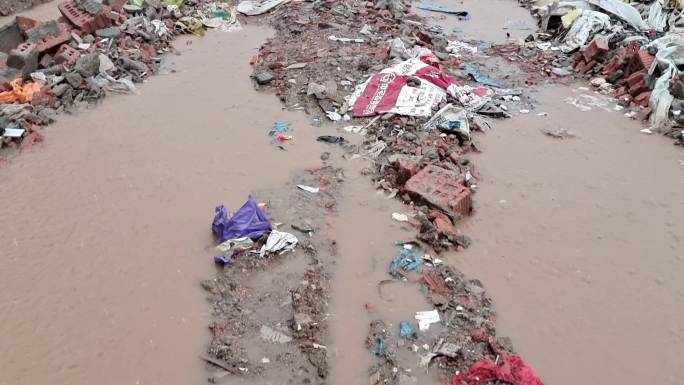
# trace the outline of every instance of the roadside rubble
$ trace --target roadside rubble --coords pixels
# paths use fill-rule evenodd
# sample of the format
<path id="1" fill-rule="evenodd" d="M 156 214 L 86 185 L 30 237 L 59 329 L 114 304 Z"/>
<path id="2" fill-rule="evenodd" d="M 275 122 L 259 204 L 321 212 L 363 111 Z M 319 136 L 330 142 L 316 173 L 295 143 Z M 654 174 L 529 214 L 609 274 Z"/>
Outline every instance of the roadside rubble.
<path id="1" fill-rule="evenodd" d="M 648 123 L 651 129 L 669 136 L 676 140 L 676 144 L 684 144 L 683 130 L 684 120 L 681 116 L 681 108 L 684 104 L 684 81 L 678 67 L 683 57 L 684 43 L 680 35 L 684 27 L 681 2 L 668 0 L 622 2 L 618 0 L 591 0 L 572 2 L 552 2 L 530 1 L 526 3 L 532 13 L 538 17 L 541 27 L 538 33 L 529 36 L 530 44 L 540 45 L 545 44 L 556 49 L 556 55 L 572 58 L 574 72 L 592 80 L 592 84 L 598 92 L 613 96 L 621 107 L 626 108 L 625 115 Z"/>
<path id="2" fill-rule="evenodd" d="M 289 379 L 311 384 L 326 384 L 329 370 L 327 346 L 327 314 L 330 270 L 336 256 L 335 243 L 317 230 L 328 227 L 328 219 L 336 213 L 336 202 L 344 177 L 339 169 L 326 165 L 293 176 L 288 194 L 277 191 L 258 193 L 264 202 L 260 203 L 252 197 L 231 216 L 223 206 L 218 206 L 211 227 L 218 244 L 215 252 L 229 260 L 231 264 L 219 264 L 216 277 L 201 282 L 212 308 L 212 320 L 209 326 L 211 338 L 206 354 L 199 357 L 208 364 L 210 382 L 218 382 L 228 374 L 247 377 L 260 376 Z M 321 185 L 321 193 L 311 194 L 295 187 L 297 183 Z M 303 237 L 285 232 L 286 224 L 293 229 L 305 233 Z M 286 223 L 276 223 L 275 218 Z"/>
<path id="3" fill-rule="evenodd" d="M 29 135 L 38 134 L 40 128 L 54 121 L 60 112 L 70 113 L 93 105 L 109 93 L 138 93 L 135 83 L 141 83 L 149 76 L 162 71 L 162 55 L 172 51 L 171 41 L 180 34 L 202 35 L 205 29 L 214 28 L 228 31 L 239 27 L 234 8 L 229 3 L 186 1 L 179 7 L 169 0 L 149 0 L 139 5 L 122 0 L 108 0 L 103 3 L 93 0 L 63 0 L 57 5 L 62 15 L 61 19 L 44 22 L 18 16 L 12 24 L 0 27 L 0 133 L 3 137 L 0 147 L 24 147 L 32 145 Z M 6 134 L 23 129 L 26 135 L 20 136 Z"/>
<path id="4" fill-rule="evenodd" d="M 314 123 L 356 120 L 342 130 L 364 135 L 361 146 L 341 146 L 347 160 L 362 159 L 370 164 L 364 171 L 388 198 L 398 198 L 407 204 L 407 212 L 391 214 L 394 220 L 416 229 L 416 240 L 402 246 L 390 262 L 389 273 L 394 279 L 422 284 L 424 293 L 435 308 L 418 310 L 415 320 L 403 322 L 400 329 L 379 319 L 371 323 L 366 345 L 375 362 L 369 372 L 371 385 L 415 382 L 412 367 L 438 367 L 447 377 L 463 373 L 514 352 L 509 340 L 496 336 L 494 325 L 496 313 L 478 280 L 468 280 L 459 272 L 442 264 L 438 253 L 452 249 L 461 250 L 470 246 L 472 240 L 458 229 L 458 222 L 473 213 L 473 199 L 481 176 L 469 155 L 480 150 L 475 133 L 488 131 L 497 119 L 512 117 L 514 112 L 534 110 L 534 102 L 522 89 L 538 82 L 564 81 L 568 75 L 561 71 L 552 71 L 555 55 L 537 48 L 511 44 L 496 46 L 483 42 L 459 40 L 423 23 L 418 16 L 408 13 L 410 5 L 401 1 L 349 3 L 337 2 L 291 2 L 274 8 L 257 19 L 276 28 L 276 37 L 269 39 L 251 60 L 256 89 L 275 93 L 288 109 L 302 109 L 311 115 Z M 305 185 L 298 188 L 315 196 L 315 187 Z M 328 134 L 318 140 L 330 143 L 339 142 Z M 392 280 L 383 280 L 377 286 L 381 298 L 383 285 Z M 494 67 L 503 67 L 506 71 L 494 72 Z M 571 66 L 569 57 L 562 66 Z"/>

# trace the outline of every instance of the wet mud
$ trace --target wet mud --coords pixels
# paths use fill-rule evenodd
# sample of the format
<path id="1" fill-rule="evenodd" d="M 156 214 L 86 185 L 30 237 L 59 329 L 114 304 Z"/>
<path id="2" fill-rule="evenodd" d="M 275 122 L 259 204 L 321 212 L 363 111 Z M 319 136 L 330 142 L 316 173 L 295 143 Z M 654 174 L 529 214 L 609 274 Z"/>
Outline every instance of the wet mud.
<path id="1" fill-rule="evenodd" d="M 438 255 L 444 264 L 394 278 L 386 272 L 391 261 L 416 234 L 414 225 L 392 220 L 391 213 L 408 211 L 405 205 L 377 189 L 368 178 L 369 162 L 343 154 L 359 149 L 315 143 L 317 134 L 341 134 L 332 126 L 312 127 L 309 116 L 285 110 L 275 96 L 295 102 L 299 96 L 255 92 L 248 63 L 271 32 L 248 25 L 241 32 L 208 34 L 204 39 L 181 39 L 175 43 L 181 55 L 169 59 L 176 73 L 151 79 L 137 96 L 110 98 L 96 109 L 65 117 L 47 129 L 52 139 L 1 170 L 0 194 L 16 198 L 1 211 L 0 270 L 0 383 L 186 384 L 206 380 L 217 383 L 372 383 L 443 383 L 478 360 L 513 351 L 512 343 L 496 334 L 511 336 L 516 349 L 548 384 L 575 384 L 580 373 L 601 383 L 676 383 L 683 375 L 677 361 L 684 332 L 678 321 L 684 300 L 677 229 L 682 227 L 681 156 L 667 141 L 637 134 L 640 126 L 606 107 L 583 112 L 566 99 L 574 93 L 570 87 L 541 88 L 517 104 L 513 119 L 497 121 L 490 132 L 476 137 L 483 154 L 472 156 L 481 175 L 475 202 L 475 216 L 456 224 L 473 239 L 472 247 Z M 238 257 L 222 271 L 210 267 L 215 243 L 208 223 L 216 203 L 238 208 L 250 192 L 266 203 L 271 216 L 302 241 L 296 252 L 260 259 Z M 494 1 L 458 4 L 472 12 L 470 22 L 417 10 L 445 28 L 452 22 L 476 39 L 499 41 L 506 32 L 523 37 L 525 30 L 500 28 L 501 23 L 530 16 L 524 9 Z M 418 338 L 400 336 L 400 321 L 414 321 L 414 313 L 438 308 L 443 319 Z M 278 148 L 266 134 L 274 121 L 290 121 L 294 138 Z M 296 189 L 296 184 L 318 185 L 323 180 L 335 182 L 330 190 L 315 196 Z M 526 74 L 515 65 L 503 71 L 517 87 L 525 84 Z M 544 129 L 568 128 L 575 137 L 559 140 L 544 134 Z M 503 65 L 495 60 L 481 63 L 489 71 Z M 329 168 L 320 168 L 322 151 L 327 153 Z M 314 227 L 311 237 L 294 228 Z M 490 14 L 497 22 L 485 23 L 482 14 Z M 355 145 L 362 139 L 342 133 Z M 42 366 L 35 367 L 35 355 L 43 357 Z M 536 113 L 517 113 L 527 107 Z"/>
<path id="2" fill-rule="evenodd" d="M 204 351 L 209 337 L 206 327 L 211 318 L 199 282 L 212 274 L 211 259 L 214 242 L 208 229 L 215 205 L 222 203 L 232 207 L 242 204 L 250 192 L 289 180 L 291 170 L 320 165 L 314 134 L 303 114 L 284 111 L 272 95 L 255 93 L 250 78 L 249 59 L 271 32 L 247 26 L 242 32 L 209 34 L 202 39 L 180 39 L 175 43 L 180 54 L 168 58 L 176 73 L 149 79 L 138 96 L 111 97 L 94 109 L 63 117 L 45 130 L 50 139 L 11 161 L 0 171 L 2 195 L 12 198 L 12 204 L 2 205 L 0 244 L 0 382 L 9 384 L 38 383 L 68 384 L 96 382 L 106 384 L 137 383 L 189 384 L 206 378 L 205 365 L 197 356 Z M 272 144 L 268 132 L 276 119 L 291 123 L 297 151 L 282 151 Z"/>

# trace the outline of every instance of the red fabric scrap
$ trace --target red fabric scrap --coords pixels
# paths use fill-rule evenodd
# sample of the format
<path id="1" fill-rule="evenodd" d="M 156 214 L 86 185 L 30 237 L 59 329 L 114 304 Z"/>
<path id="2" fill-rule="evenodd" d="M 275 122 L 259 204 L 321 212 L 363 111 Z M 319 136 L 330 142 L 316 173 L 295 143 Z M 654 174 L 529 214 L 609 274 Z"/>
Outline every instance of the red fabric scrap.
<path id="1" fill-rule="evenodd" d="M 544 385 L 543 383 L 531 368 L 525 364 L 520 356 L 506 355 L 502 355 L 500 358 L 502 362 L 498 365 L 494 362 L 490 360 L 485 360 L 477 362 L 472 366 L 469 372 L 456 375 L 451 378 L 451 385 L 475 385 L 490 382 L 497 380 L 506 382 L 515 385 Z"/>

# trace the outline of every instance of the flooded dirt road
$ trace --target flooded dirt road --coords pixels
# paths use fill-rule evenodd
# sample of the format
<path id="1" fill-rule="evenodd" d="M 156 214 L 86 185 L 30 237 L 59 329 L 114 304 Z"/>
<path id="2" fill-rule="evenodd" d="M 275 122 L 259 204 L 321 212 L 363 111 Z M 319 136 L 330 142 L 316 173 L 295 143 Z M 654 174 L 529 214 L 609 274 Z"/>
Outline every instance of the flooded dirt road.
<path id="1" fill-rule="evenodd" d="M 0 173 L 0 193 L 12 201 L 0 210 L 0 384 L 204 384 L 207 372 L 196 356 L 206 348 L 209 308 L 197 282 L 213 275 L 210 221 L 216 203 L 237 208 L 251 191 L 284 186 L 294 170 L 318 165 L 321 150 L 336 151 L 315 143 L 315 135 L 336 132 L 311 127 L 305 114 L 284 111 L 276 97 L 253 90 L 248 61 L 270 32 L 249 26 L 239 33 L 209 33 L 205 38 L 176 41 L 180 56 L 169 56 L 177 73 L 151 78 L 139 96 L 111 97 L 94 110 L 60 118 L 46 130 L 46 143 L 12 161 Z M 679 362 L 684 331 L 681 320 L 684 297 L 680 228 L 684 225 L 683 155 L 666 140 L 637 133 L 641 126 L 612 111 L 581 112 L 563 100 L 573 92 L 569 87 L 554 87 L 534 95 L 541 103 L 533 113 L 498 122 L 492 131 L 478 138 L 486 151 L 473 159 L 483 178 L 475 198 L 477 213 L 460 226 L 475 241 L 469 250 L 443 257 L 483 283 L 497 305 L 500 334 L 512 337 L 518 351 L 548 384 L 576 384 L 581 377 L 598 384 L 677 384 L 684 373 Z M 409 238 L 412 232 L 391 219 L 391 213 L 404 211 L 398 202 L 379 195 L 360 171 L 364 162 L 335 159 L 347 176 L 330 236 L 339 244 L 331 290 L 330 321 L 330 384 L 368 384 L 369 353 L 363 344 L 370 320 L 380 318 L 395 324 L 430 306 L 415 285 L 389 285 L 381 299 L 376 284 L 387 277 L 387 263 L 398 252 L 394 242 Z M 502 23 L 529 18 L 513 1 L 461 2 L 457 6 L 471 12 L 472 20 L 463 22 L 429 13 L 441 24 L 459 26 L 474 38 L 499 41 L 506 37 Z M 276 119 L 292 122 L 295 140 L 288 152 L 275 149 L 266 133 Z M 578 137 L 559 141 L 541 134 L 540 129 L 566 127 Z M 438 383 L 433 374 L 415 371 L 419 383 Z M 276 383 L 278 378 L 257 378 L 255 383 Z M 511 29 L 512 36 L 525 36 L 527 30 Z M 272 273 L 286 276 L 289 265 Z"/>
<path id="2" fill-rule="evenodd" d="M 307 143 L 315 143 L 304 114 L 284 112 L 275 96 L 257 93 L 250 82 L 249 58 L 270 32 L 248 26 L 241 32 L 208 34 L 204 39 L 179 40 L 176 45 L 183 55 L 169 57 L 177 73 L 152 78 L 138 96 L 110 97 L 95 109 L 72 116 L 61 115 L 58 122 L 46 129 L 46 143 L 16 158 L 0 171 L 0 193 L 11 201 L 0 209 L 0 350 L 0 384 L 181 384 L 202 383 L 206 375 L 197 355 L 206 348 L 208 308 L 197 282 L 211 274 L 213 241 L 209 227 L 215 204 L 222 203 L 234 208 L 243 203 L 250 191 L 286 180 L 293 169 L 310 166 L 319 156 Z M 267 131 L 276 119 L 292 122 L 297 151 L 281 151 L 272 146 Z"/>

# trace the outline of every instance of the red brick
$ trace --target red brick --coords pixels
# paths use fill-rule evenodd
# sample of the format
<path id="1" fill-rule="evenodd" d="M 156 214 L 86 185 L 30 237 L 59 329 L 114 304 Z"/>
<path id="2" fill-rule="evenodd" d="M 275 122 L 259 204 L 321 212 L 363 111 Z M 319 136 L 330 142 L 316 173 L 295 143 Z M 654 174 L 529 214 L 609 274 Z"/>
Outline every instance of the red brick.
<path id="1" fill-rule="evenodd" d="M 433 269 L 430 273 L 423 275 L 422 279 L 432 292 L 439 294 L 444 294 L 447 290 L 445 282 L 440 273 L 439 270 Z"/>
<path id="2" fill-rule="evenodd" d="M 433 223 L 438 233 L 444 235 L 448 236 L 455 235 L 456 233 L 452 223 L 450 219 L 446 218 L 439 217 L 434 219 Z"/>
<path id="3" fill-rule="evenodd" d="M 630 87 L 629 92 L 631 95 L 635 97 L 640 94 L 644 92 L 649 91 L 649 89 L 645 82 L 643 79 L 640 81 L 632 87 Z"/>
<path id="4" fill-rule="evenodd" d="M 609 50 L 608 44 L 608 40 L 602 36 L 596 36 L 588 46 L 584 49 L 582 53 L 585 61 L 590 62 L 598 59 Z"/>
<path id="5" fill-rule="evenodd" d="M 108 6 L 103 5 L 99 14 L 93 16 L 82 10 L 75 4 L 74 0 L 64 0 L 58 7 L 61 13 L 73 24 L 82 31 L 89 34 L 94 32 L 95 30 L 111 26 L 111 19 L 107 16 L 111 10 Z"/>
<path id="6" fill-rule="evenodd" d="M 641 70 L 631 74 L 626 80 L 626 82 L 629 88 L 631 88 L 644 79 L 644 75 L 646 75 L 646 70 Z"/>
<path id="7" fill-rule="evenodd" d="M 443 211 L 452 218 L 456 219 L 463 215 L 468 215 L 472 210 L 472 204 L 471 191 L 465 186 L 465 182 L 457 172 L 446 170 L 436 166 L 431 165 L 424 168 L 410 179 L 406 182 L 405 189 L 409 194 L 415 197 L 420 198 Z"/>
<path id="8" fill-rule="evenodd" d="M 639 95 L 634 98 L 634 102 L 644 107 L 648 107 L 649 102 L 651 94 L 651 92 L 650 91 L 646 91 L 639 94 Z"/>
<path id="9" fill-rule="evenodd" d="M 37 20 L 26 17 L 21 16 L 17 16 L 16 19 L 16 24 L 19 29 L 23 32 L 25 33 L 25 32 L 34 28 L 41 24 L 41 22 Z"/>
<path id="10" fill-rule="evenodd" d="M 57 24 L 59 32 L 55 34 L 46 33 L 42 33 L 37 29 L 44 28 L 44 26 L 39 26 L 27 32 L 27 35 L 37 35 L 37 39 L 30 39 L 30 41 L 36 44 L 39 52 L 43 53 L 71 40 L 71 29 L 69 25 L 62 23 Z"/>
<path id="11" fill-rule="evenodd" d="M 614 92 L 614 97 L 619 99 L 620 97 L 624 96 L 627 92 L 627 91 L 626 87 L 618 87 Z"/>
<path id="12" fill-rule="evenodd" d="M 55 54 L 54 59 L 58 64 L 66 63 L 70 65 L 73 65 L 81 54 L 78 50 L 72 47 L 67 44 L 63 44 L 59 49 L 57 53 Z"/>
<path id="13" fill-rule="evenodd" d="M 477 342 L 484 342 L 488 341 L 488 334 L 485 328 L 476 328 L 471 330 L 470 334 L 473 340 Z"/>
<path id="14" fill-rule="evenodd" d="M 642 49 L 637 52 L 637 58 L 641 67 L 647 70 L 648 70 L 652 67 L 651 66 L 655 59 L 655 56 L 651 54 L 646 50 Z"/>
<path id="15" fill-rule="evenodd" d="M 418 173 L 418 168 L 419 158 L 415 158 L 408 156 L 404 156 L 398 158 L 395 163 L 398 171 L 397 183 L 403 184 L 416 174 Z"/>

